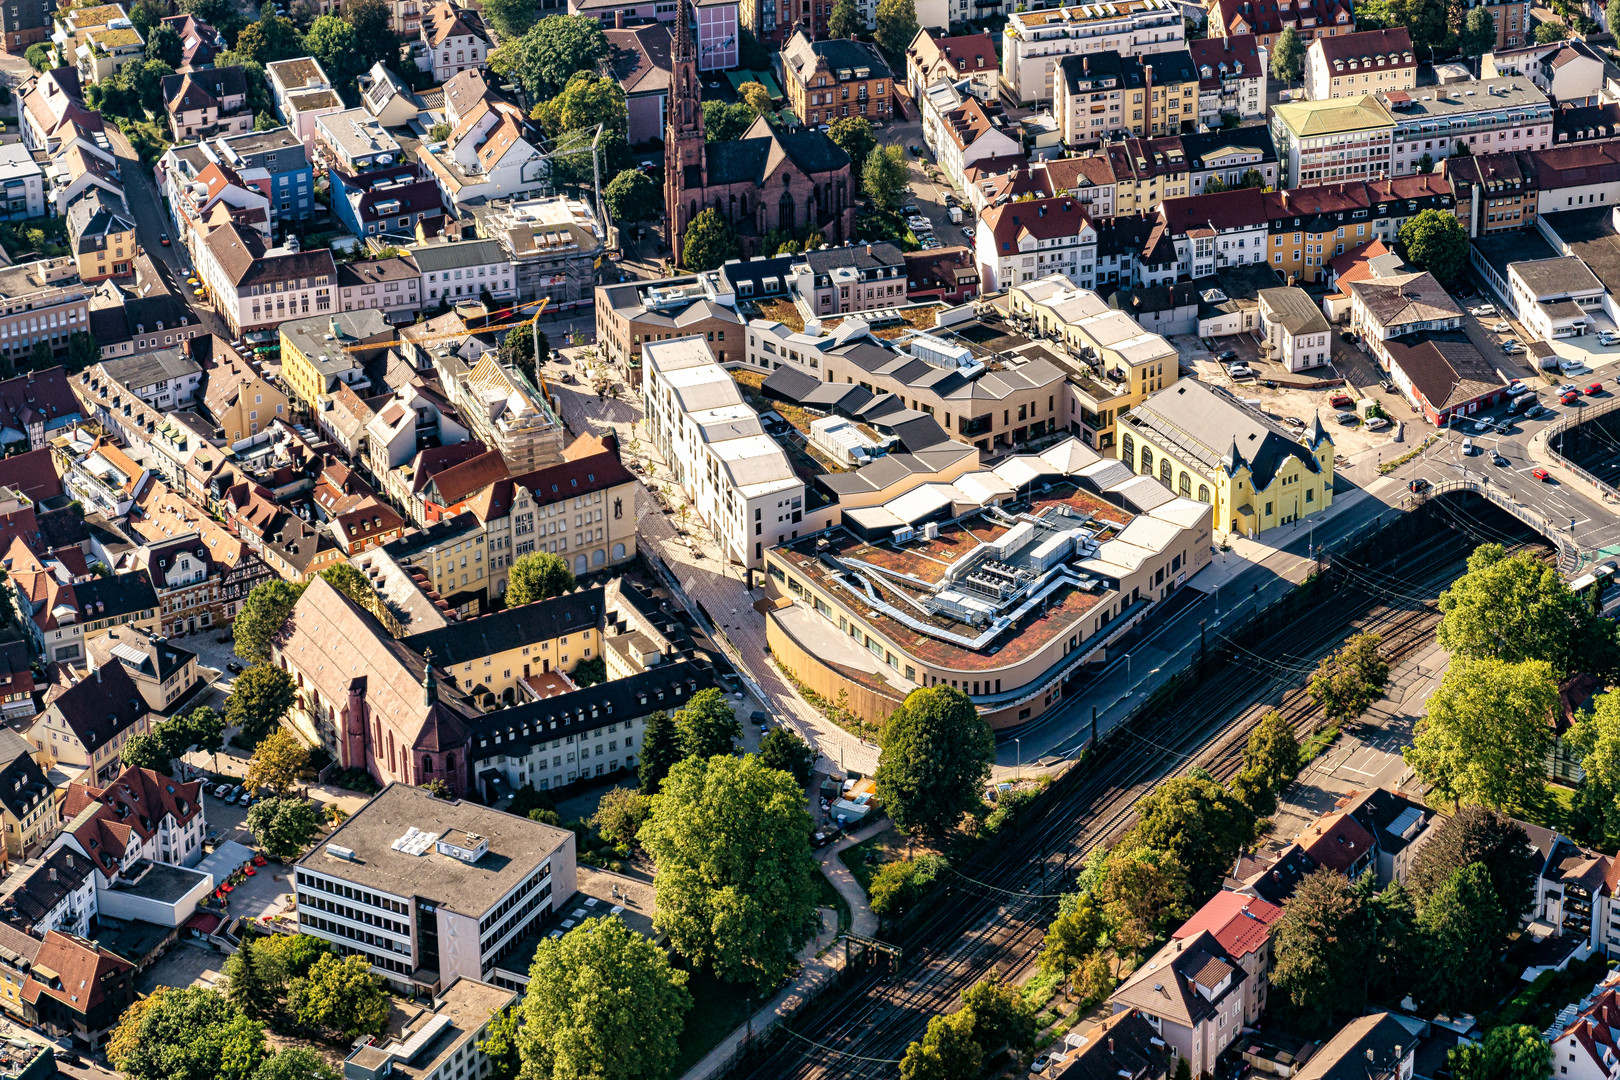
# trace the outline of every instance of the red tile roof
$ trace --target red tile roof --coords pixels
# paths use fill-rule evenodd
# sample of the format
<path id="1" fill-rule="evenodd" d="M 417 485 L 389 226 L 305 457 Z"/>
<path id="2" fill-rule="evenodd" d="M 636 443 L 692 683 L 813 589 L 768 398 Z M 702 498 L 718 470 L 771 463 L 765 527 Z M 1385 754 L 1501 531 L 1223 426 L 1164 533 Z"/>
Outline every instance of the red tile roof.
<path id="1" fill-rule="evenodd" d="M 1209 931 L 1229 954 L 1240 959 L 1264 945 L 1269 935 L 1269 927 L 1281 916 L 1282 908 L 1257 897 L 1246 896 L 1229 890 L 1222 890 L 1172 934 L 1173 939 L 1179 940 L 1195 936 L 1205 931 Z"/>

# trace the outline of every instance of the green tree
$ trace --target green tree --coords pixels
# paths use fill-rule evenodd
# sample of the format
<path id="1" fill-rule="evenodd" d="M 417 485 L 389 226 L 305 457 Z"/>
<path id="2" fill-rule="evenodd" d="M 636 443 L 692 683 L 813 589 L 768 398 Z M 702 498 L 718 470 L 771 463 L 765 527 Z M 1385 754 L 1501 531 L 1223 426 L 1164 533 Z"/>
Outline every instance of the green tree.
<path id="1" fill-rule="evenodd" d="M 574 590 L 577 584 L 574 574 L 565 559 L 555 554 L 538 552 L 518 557 L 510 568 L 506 594 L 507 607 L 514 607 L 562 595 Z"/>
<path id="2" fill-rule="evenodd" d="M 874 777 L 879 799 L 896 826 L 907 832 L 941 835 L 955 827 L 965 812 L 981 803 L 981 790 L 989 776 L 995 753 L 994 736 L 965 693 L 943 685 L 913 690 L 887 720 L 882 733 L 879 764 Z"/>
<path id="3" fill-rule="evenodd" d="M 270 131 L 282 126 L 278 120 L 266 110 L 259 110 L 255 117 L 253 130 L 257 132 Z"/>
<path id="4" fill-rule="evenodd" d="M 608 212 L 617 222 L 639 222 L 656 220 L 664 210 L 662 192 L 658 183 L 652 177 L 638 169 L 623 170 L 609 182 L 604 190 L 604 199 Z"/>
<path id="5" fill-rule="evenodd" d="M 330 951 L 324 942 L 309 935 L 297 934 L 293 935 L 276 935 L 260 940 L 255 947 L 256 958 L 261 967 L 266 983 L 272 987 L 278 996 L 284 994 L 295 979 L 306 977 L 316 962 Z"/>
<path id="6" fill-rule="evenodd" d="M 918 26 L 914 0 L 879 0 L 875 14 L 875 27 L 874 39 L 878 45 L 888 56 L 893 64 L 904 58 L 905 51 L 917 34 Z"/>
<path id="7" fill-rule="evenodd" d="M 665 951 L 615 918 L 588 919 L 559 938 L 542 938 L 530 968 L 530 982 L 521 1006 L 523 1022 L 516 1036 L 525 1080 L 661 1080 L 670 1076 L 680 1052 L 678 1041 L 693 1000 L 685 987 L 686 974 L 673 968 Z"/>
<path id="8" fill-rule="evenodd" d="M 703 210 L 689 223 L 684 237 L 683 264 L 686 269 L 696 271 L 715 269 L 727 260 L 738 256 L 739 250 L 735 233 L 731 225 L 712 207 Z"/>
<path id="9" fill-rule="evenodd" d="M 900 1080 L 975 1080 L 982 1068 L 983 1050 L 973 1034 L 973 1017 L 962 1010 L 956 1013 L 931 1017 L 924 1038 L 909 1045 L 900 1063 Z"/>
<path id="10" fill-rule="evenodd" d="M 1414 860 L 1406 883 L 1420 900 L 1426 900 L 1459 870 L 1476 863 L 1486 867 L 1499 907 L 1510 921 L 1499 929 L 1503 937 L 1517 926 L 1519 916 L 1531 910 L 1541 858 L 1534 853 L 1524 827 L 1503 813 L 1470 803 L 1442 822 Z"/>
<path id="11" fill-rule="evenodd" d="M 267 1053 L 263 1028 L 215 990 L 196 987 L 179 988 L 159 987 L 141 1008 L 126 1011 L 108 1046 L 112 1064 L 130 1080 L 249 1080 Z"/>
<path id="12" fill-rule="evenodd" d="M 1004 1047 L 1023 1054 L 1033 1049 L 1039 1026 L 1036 1021 L 1035 1010 L 1028 1004 L 1019 988 L 1004 983 L 993 973 L 962 992 L 962 1009 L 972 1017 L 972 1028 L 975 1039 L 986 1052 L 993 1054 Z"/>
<path id="13" fill-rule="evenodd" d="M 534 22 L 520 37 L 507 38 L 489 57 L 490 68 L 513 79 L 536 101 L 557 95 L 577 72 L 594 70 L 598 62 L 609 54 L 608 41 L 598 20 L 590 16 L 551 15 Z"/>
<path id="14" fill-rule="evenodd" d="M 376 593 L 374 588 L 364 574 L 347 562 L 341 562 L 328 567 L 318 573 L 321 578 L 355 602 L 368 609 L 376 602 Z"/>
<path id="15" fill-rule="evenodd" d="M 675 728 L 679 736 L 683 757 L 706 759 L 718 754 L 728 755 L 734 752 L 736 743 L 742 739 L 741 725 L 736 719 L 734 710 L 719 689 L 711 687 L 697 693 L 690 698 L 686 707 L 678 711 L 674 717 Z"/>
<path id="16" fill-rule="evenodd" d="M 663 710 L 649 714 L 643 729 L 641 750 L 638 761 L 638 771 L 641 793 L 649 795 L 657 794 L 670 770 L 682 757 L 679 735 L 672 720 Z"/>
<path id="17" fill-rule="evenodd" d="M 310 1048 L 290 1047 L 273 1053 L 265 1059 L 253 1075 L 253 1080 L 342 1080 L 342 1074 L 330 1066 L 318 1052 Z"/>
<path id="18" fill-rule="evenodd" d="M 1298 35 L 1291 26 L 1285 26 L 1274 42 L 1270 63 L 1270 73 L 1273 78 L 1290 86 L 1300 79 L 1304 54 L 1304 47 Z"/>
<path id="19" fill-rule="evenodd" d="M 1569 826 L 1571 833 L 1584 842 L 1605 846 L 1608 839 L 1620 833 L 1620 695 L 1610 693 L 1596 696 L 1591 709 L 1578 714 L 1564 739 L 1582 767 L 1584 778 L 1578 788 Z"/>
<path id="20" fill-rule="evenodd" d="M 51 67 L 51 48 L 45 41 L 28 46 L 24 54 L 25 59 L 34 70 L 42 73 Z"/>
<path id="21" fill-rule="evenodd" d="M 1389 666 L 1379 650 L 1381 639 L 1377 633 L 1366 632 L 1355 635 L 1334 655 L 1321 661 L 1309 684 L 1309 692 L 1331 722 L 1339 723 L 1359 717 L 1381 696 L 1387 683 Z"/>
<path id="22" fill-rule="evenodd" d="M 651 797 L 623 787 L 613 787 L 602 795 L 590 822 L 609 843 L 627 845 L 633 843 L 651 810 Z"/>
<path id="23" fill-rule="evenodd" d="M 854 38 L 863 28 L 862 23 L 854 0 L 836 0 L 827 24 L 827 32 L 829 37 L 837 39 Z"/>
<path id="24" fill-rule="evenodd" d="M 1549 718 L 1558 704 L 1558 685 L 1550 665 L 1537 659 L 1519 663 L 1455 656 L 1438 689 L 1428 698 L 1428 715 L 1418 721 L 1413 745 L 1402 752 L 1407 764 L 1441 796 L 1456 802 L 1475 799 L 1491 807 L 1522 808 L 1536 803 L 1545 787 L 1545 759 L 1553 740 Z"/>
<path id="25" fill-rule="evenodd" d="M 45 370 L 55 365 L 55 356 L 53 347 L 46 341 L 39 341 L 33 348 L 30 359 L 29 370 L 40 371 Z"/>
<path id="26" fill-rule="evenodd" d="M 359 66 L 363 59 L 359 47 L 359 39 L 355 29 L 348 21 L 336 15 L 322 15 L 315 19 L 302 39 L 305 51 L 319 61 L 335 84 L 346 84 L 364 69 Z"/>
<path id="27" fill-rule="evenodd" d="M 300 740 L 286 729 L 278 728 L 258 743 L 251 760 L 246 780 L 247 786 L 253 789 L 268 788 L 278 797 L 284 796 L 292 787 L 298 778 L 309 770 L 309 752 Z"/>
<path id="28" fill-rule="evenodd" d="M 706 142 L 729 142 L 739 140 L 757 117 L 753 110 L 743 102 L 728 103 L 715 100 L 702 102 L 702 108 Z"/>
<path id="29" fill-rule="evenodd" d="M 927 896 L 936 880 L 948 867 L 948 860 L 937 854 L 924 854 L 912 859 L 898 859 L 883 863 L 871 877 L 868 889 L 870 907 L 879 916 L 897 917 L 911 910 Z"/>
<path id="30" fill-rule="evenodd" d="M 126 768 L 142 768 L 151 770 L 165 776 L 173 776 L 173 760 L 161 736 L 155 732 L 141 733 L 137 732 L 128 737 L 120 751 L 122 764 Z"/>
<path id="31" fill-rule="evenodd" d="M 1536 1029 L 1528 1025 L 1498 1026 L 1487 1034 L 1482 1043 L 1462 1043 L 1448 1052 L 1447 1059 L 1456 1080 L 1549 1080 L 1552 1074 L 1552 1049 Z"/>
<path id="32" fill-rule="evenodd" d="M 357 72 L 368 70 L 377 62 L 387 62 L 394 50 L 396 38 L 391 29 L 391 10 L 386 0 L 351 0 L 342 4 L 342 16 L 353 27 L 356 43 L 357 59 L 353 67 Z M 485 18 L 489 17 L 488 7 L 482 7 Z"/>
<path id="33" fill-rule="evenodd" d="M 829 138 L 849 156 L 855 176 L 859 183 L 862 166 L 878 143 L 871 122 L 864 117 L 851 116 L 837 119 L 830 124 Z"/>
<path id="34" fill-rule="evenodd" d="M 788 772 L 802 786 L 809 783 L 816 757 L 815 750 L 799 735 L 783 727 L 774 727 L 761 738 L 758 751 L 761 762 L 768 767 Z"/>
<path id="35" fill-rule="evenodd" d="M 813 932 L 816 922 L 815 862 L 809 847 L 810 821 L 803 792 L 787 774 L 761 766 L 756 759 L 718 756 L 707 759 L 688 758 L 671 768 L 638 839 L 657 865 L 655 924 L 690 963 L 710 968 L 724 981 L 774 985 L 793 963 L 795 951 Z"/>
<path id="36" fill-rule="evenodd" d="M 741 99 L 757 116 L 768 116 L 774 112 L 774 102 L 767 87 L 759 81 L 752 80 L 742 83 L 738 88 L 738 92 Z"/>
<path id="37" fill-rule="evenodd" d="M 1459 39 L 1459 46 L 1465 56 L 1477 56 L 1495 49 L 1498 38 L 1497 29 L 1494 16 L 1488 8 L 1482 6 L 1470 9 L 1464 21 Z"/>
<path id="38" fill-rule="evenodd" d="M 1606 10 L 1606 29 L 1612 34 L 1620 32 L 1620 0 L 1608 0 Z"/>
<path id="39" fill-rule="evenodd" d="M 1537 44 L 1550 44 L 1568 39 L 1570 35 L 1567 25 L 1560 20 L 1555 19 L 1536 24 L 1534 35 Z"/>
<path id="40" fill-rule="evenodd" d="M 891 210 L 901 205 L 906 195 L 909 176 L 900 147 L 896 145 L 881 145 L 874 148 L 868 156 L 861 171 L 861 187 L 878 206 Z"/>
<path id="41" fill-rule="evenodd" d="M 175 73 L 170 64 L 158 60 L 136 61 L 127 65 L 119 73 L 138 96 L 142 107 L 148 112 L 161 115 L 164 110 L 162 90 L 162 80 Z M 136 115 L 132 119 L 141 120 L 145 117 Z"/>
<path id="42" fill-rule="evenodd" d="M 486 1031 L 486 1037 L 477 1044 L 477 1049 L 483 1054 L 490 1064 L 489 1080 L 517 1080 L 521 1066 L 519 1050 L 519 1037 L 521 1029 L 521 1002 L 490 1018 Z"/>
<path id="43" fill-rule="evenodd" d="M 252 664 L 270 659 L 272 646 L 305 588 L 304 584 L 275 579 L 255 586 L 242 603 L 232 626 L 233 646 L 237 656 Z"/>
<path id="44" fill-rule="evenodd" d="M 225 719 L 227 723 L 240 728 L 243 740 L 255 747 L 276 728 L 296 702 L 296 692 L 291 675 L 266 661 L 250 666 L 238 677 L 226 702 Z"/>
<path id="45" fill-rule="evenodd" d="M 1421 269 L 1426 270 L 1444 284 L 1453 284 L 1462 279 L 1467 267 L 1469 244 L 1466 232 L 1456 217 L 1448 212 L 1430 209 L 1407 221 L 1400 230 L 1399 240 L 1408 260 Z"/>
<path id="46" fill-rule="evenodd" d="M 172 757 L 179 757 L 194 748 L 216 756 L 223 748 L 226 723 L 222 715 L 210 706 L 203 705 L 193 708 L 190 712 L 159 725 L 158 729 L 162 734 L 166 748 Z"/>
<path id="47" fill-rule="evenodd" d="M 366 957 L 357 954 L 341 958 L 325 952 L 314 963 L 307 975 L 294 980 L 288 989 L 288 1007 L 305 1028 L 332 1032 L 346 1042 L 362 1034 L 379 1035 L 385 1030 L 390 1004 L 382 979 L 370 971 L 370 964 Z"/>
<path id="48" fill-rule="evenodd" d="M 1042 971 L 1057 973 L 1067 980 L 1088 961 L 1101 946 L 1108 927 L 1096 898 L 1090 893 L 1074 894 L 1073 902 L 1061 906 L 1058 915 L 1048 926 L 1039 962 Z"/>
<path id="49" fill-rule="evenodd" d="M 771 68 L 773 52 L 760 43 L 756 35 L 745 26 L 739 26 L 739 65 L 742 70 L 757 72 L 765 72 Z"/>
<path id="50" fill-rule="evenodd" d="M 1243 766 L 1233 783 L 1233 791 L 1256 817 L 1270 814 L 1275 808 L 1277 795 L 1296 777 L 1301 767 L 1299 743 L 1291 727 L 1276 710 L 1269 710 L 1251 733 L 1243 757 Z"/>
<path id="51" fill-rule="evenodd" d="M 171 26 L 159 25 L 147 35 L 145 55 L 150 60 L 158 60 L 168 65 L 171 69 L 179 66 L 184 56 L 184 48 L 178 34 Z"/>
<path id="52" fill-rule="evenodd" d="M 244 935 L 240 948 L 226 960 L 223 969 L 226 980 L 226 992 L 229 1000 L 243 1012 L 256 1020 L 266 1021 L 276 1013 L 279 1007 L 279 996 L 274 985 L 267 982 L 256 954 L 254 934 Z"/>
<path id="53" fill-rule="evenodd" d="M 247 25 L 236 40 L 233 51 L 244 58 L 262 64 L 296 57 L 303 50 L 303 41 L 293 23 L 288 18 L 272 16 Z"/>
<path id="54" fill-rule="evenodd" d="M 1190 916 L 1188 876 L 1184 867 L 1174 855 L 1140 845 L 1129 834 L 1107 854 L 1104 874 L 1097 888 L 1097 899 L 1112 929 L 1113 945 L 1123 954 L 1138 954 L 1169 928 Z"/>
<path id="55" fill-rule="evenodd" d="M 1436 632 L 1440 644 L 1452 654 L 1477 659 L 1492 657 L 1510 661 L 1545 660 L 1559 676 L 1583 669 L 1603 677 L 1611 673 L 1613 626 L 1592 616 L 1590 608 L 1569 590 L 1558 570 L 1525 552 L 1509 557 L 1499 543 L 1479 546 L 1468 558 L 1468 571 L 1439 596 L 1442 618 Z"/>
<path id="56" fill-rule="evenodd" d="M 1138 821 L 1119 846 L 1133 844 L 1166 852 L 1185 868 L 1194 899 L 1199 902 L 1218 890 L 1221 881 L 1242 848 L 1253 839 L 1254 815 L 1231 792 L 1215 781 L 1194 775 L 1174 777 L 1137 802 Z"/>
<path id="57" fill-rule="evenodd" d="M 280 860 L 287 860 L 295 857 L 307 849 L 321 830 L 321 813 L 317 804 L 306 799 L 294 798 L 267 798 L 253 805 L 247 815 L 247 825 L 267 856 Z"/>
<path id="58" fill-rule="evenodd" d="M 528 0 L 488 0 L 479 7 L 484 17 L 502 42 L 520 38 L 534 25 L 537 13 L 536 5 Z"/>
<path id="59" fill-rule="evenodd" d="M 590 71 L 579 71 L 573 75 L 559 94 L 538 104 L 533 111 L 545 131 L 554 137 L 566 131 L 603 125 L 606 132 L 622 137 L 626 134 L 628 120 L 625 93 L 617 79 L 609 76 L 599 76 Z"/>
<path id="60" fill-rule="evenodd" d="M 1343 875 L 1325 867 L 1303 876 L 1270 932 L 1273 945 L 1272 985 L 1286 1000 L 1309 1030 L 1326 1030 L 1337 1017 L 1360 1015 L 1365 1006 L 1369 973 L 1366 953 L 1371 942 L 1370 921 L 1365 896 Z"/>
<path id="61" fill-rule="evenodd" d="M 1421 998 L 1431 1008 L 1447 1012 L 1467 1007 L 1490 987 L 1497 955 L 1505 944 L 1499 933 L 1505 919 L 1487 869 L 1478 862 L 1458 870 L 1425 901 L 1417 914 L 1417 929 L 1424 943 L 1425 968 Z"/>
<path id="62" fill-rule="evenodd" d="M 1429 174 L 1433 172 L 1435 163 L 1432 154 L 1425 152 L 1420 158 L 1417 167 L 1418 174 Z"/>

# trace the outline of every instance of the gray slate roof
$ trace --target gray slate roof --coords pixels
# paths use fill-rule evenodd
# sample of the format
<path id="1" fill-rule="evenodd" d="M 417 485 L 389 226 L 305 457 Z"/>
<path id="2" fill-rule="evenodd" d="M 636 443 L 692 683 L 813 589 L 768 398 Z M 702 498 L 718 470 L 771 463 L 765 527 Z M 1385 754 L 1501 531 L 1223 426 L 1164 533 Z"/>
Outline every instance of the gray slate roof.
<path id="1" fill-rule="evenodd" d="M 1185 457 L 1210 471 L 1223 467 L 1234 473 L 1243 463 L 1249 465 L 1256 489 L 1267 487 L 1288 455 L 1298 457 L 1312 473 L 1321 470 L 1313 454 L 1293 436 L 1256 411 L 1196 380 L 1184 379 L 1155 394 L 1128 413 L 1125 419 L 1131 427 L 1147 429 L 1161 440 L 1175 446 Z"/>

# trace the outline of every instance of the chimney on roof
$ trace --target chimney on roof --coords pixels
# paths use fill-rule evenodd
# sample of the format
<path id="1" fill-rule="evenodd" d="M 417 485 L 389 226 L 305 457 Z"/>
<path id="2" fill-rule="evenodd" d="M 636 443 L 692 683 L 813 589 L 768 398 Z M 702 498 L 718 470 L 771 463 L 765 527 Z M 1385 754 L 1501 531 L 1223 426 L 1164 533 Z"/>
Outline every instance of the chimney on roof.
<path id="1" fill-rule="evenodd" d="M 1110 1054 L 1113 1054 L 1115 1051 L 1114 1043 L 1114 1039 L 1111 1035 L 1108 1040 L 1108 1049 Z"/>
<path id="2" fill-rule="evenodd" d="M 614 19 L 614 23 L 615 29 L 624 29 L 624 10 L 620 8 L 615 10 Z"/>

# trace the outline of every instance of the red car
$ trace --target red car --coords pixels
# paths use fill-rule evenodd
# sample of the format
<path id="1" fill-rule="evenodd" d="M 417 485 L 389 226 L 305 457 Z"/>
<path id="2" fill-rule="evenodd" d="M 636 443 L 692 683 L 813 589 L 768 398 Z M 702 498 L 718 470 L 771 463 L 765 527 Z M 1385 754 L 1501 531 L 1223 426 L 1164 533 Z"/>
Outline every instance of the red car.
<path id="1" fill-rule="evenodd" d="M 1602 383 L 1600 381 L 1591 383 L 1586 389 L 1586 394 L 1596 394 L 1602 392 L 1604 388 Z"/>
<path id="2" fill-rule="evenodd" d="M 1561 398 L 1562 405 L 1570 406 L 1576 404 L 1579 398 L 1579 392 L 1571 391 L 1564 394 Z"/>
<path id="3" fill-rule="evenodd" d="M 1549 474 L 1545 469 L 1537 468 L 1531 471 L 1532 477 L 1540 481 L 1546 482 L 1551 479 Z"/>

